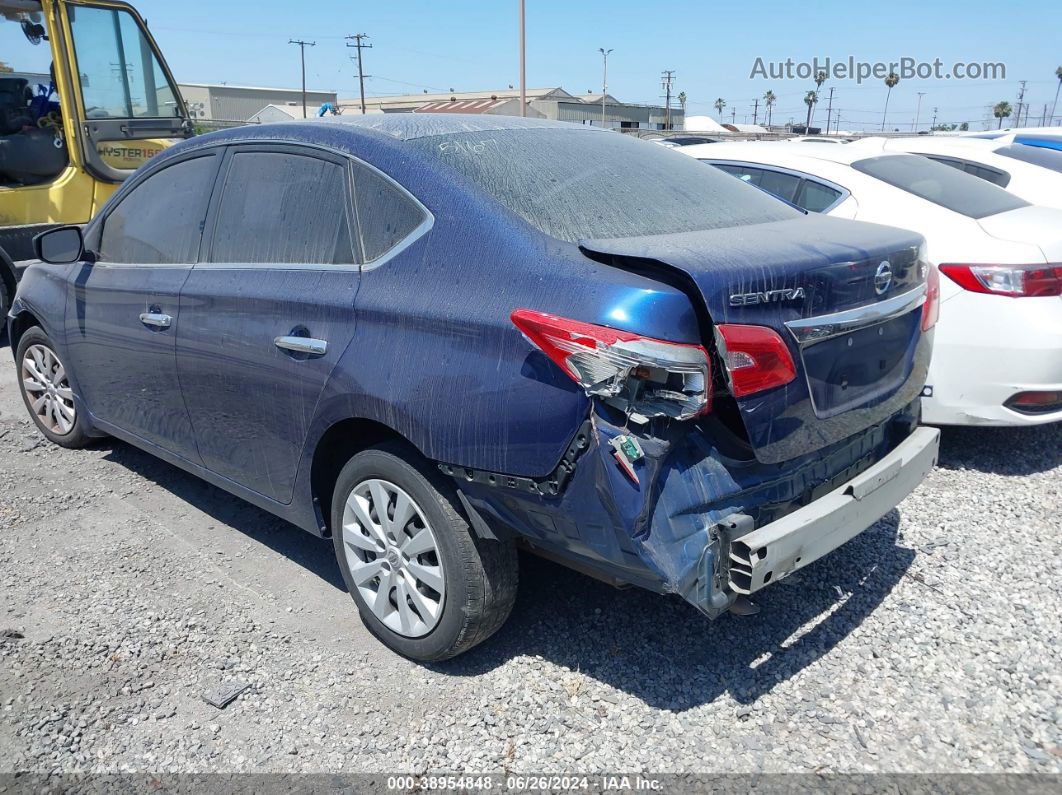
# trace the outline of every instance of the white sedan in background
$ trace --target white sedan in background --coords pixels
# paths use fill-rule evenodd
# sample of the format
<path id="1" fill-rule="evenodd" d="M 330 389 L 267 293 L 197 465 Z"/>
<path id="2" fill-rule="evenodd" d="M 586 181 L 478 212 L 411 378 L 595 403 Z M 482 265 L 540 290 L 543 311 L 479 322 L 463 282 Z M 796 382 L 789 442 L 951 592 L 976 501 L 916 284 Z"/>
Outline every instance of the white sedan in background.
<path id="1" fill-rule="evenodd" d="M 737 142 L 685 147 L 678 151 L 705 161 L 809 211 L 912 229 L 926 237 L 928 259 L 942 272 L 940 320 L 935 332 L 934 354 L 923 400 L 923 416 L 926 423 L 946 425 L 1031 425 L 1062 420 L 1062 210 L 1033 205 L 984 180 L 920 156 L 884 151 L 882 139 L 870 139 L 841 146 L 810 146 L 804 143 Z"/>
<path id="2" fill-rule="evenodd" d="M 967 138 L 940 136 L 919 136 L 883 140 L 883 150 L 918 154 L 991 182 L 1033 204 L 1062 209 L 1062 150 L 1013 142 L 1013 136 L 990 140 L 979 138 Z"/>

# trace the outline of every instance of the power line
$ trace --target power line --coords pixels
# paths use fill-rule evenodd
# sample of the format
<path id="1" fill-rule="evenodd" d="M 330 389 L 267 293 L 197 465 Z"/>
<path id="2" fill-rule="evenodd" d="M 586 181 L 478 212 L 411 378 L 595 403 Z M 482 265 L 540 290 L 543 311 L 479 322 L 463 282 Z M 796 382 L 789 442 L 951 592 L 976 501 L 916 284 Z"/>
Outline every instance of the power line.
<path id="1" fill-rule="evenodd" d="M 289 40 L 288 44 L 296 44 L 300 46 L 301 70 L 301 100 L 303 118 L 306 119 L 306 92 L 305 69 L 305 46 L 315 46 L 315 42 L 309 42 L 302 40 Z"/>
<path id="2" fill-rule="evenodd" d="M 347 40 L 355 40 L 354 44 L 347 42 L 346 45 L 349 48 L 355 48 L 357 52 L 357 61 L 360 95 L 360 107 L 362 115 L 366 113 L 364 81 L 362 58 L 362 50 L 368 48 L 372 48 L 373 44 L 364 44 L 363 40 L 369 38 L 367 34 L 360 33 L 346 36 Z"/>

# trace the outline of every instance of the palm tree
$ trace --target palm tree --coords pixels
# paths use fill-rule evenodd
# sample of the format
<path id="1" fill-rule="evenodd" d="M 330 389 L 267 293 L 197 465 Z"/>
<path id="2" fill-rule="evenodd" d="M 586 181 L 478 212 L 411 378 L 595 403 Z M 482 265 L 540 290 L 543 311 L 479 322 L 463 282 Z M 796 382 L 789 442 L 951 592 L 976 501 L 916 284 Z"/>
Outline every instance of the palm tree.
<path id="1" fill-rule="evenodd" d="M 767 126 L 769 129 L 771 122 L 771 115 L 772 107 L 776 100 L 776 96 L 772 90 L 768 90 L 763 97 L 767 114 Z"/>
<path id="2" fill-rule="evenodd" d="M 888 103 L 891 96 L 891 90 L 899 83 L 899 77 L 895 73 L 891 72 L 884 80 L 885 84 L 888 88 L 888 91 L 883 115 L 882 132 L 885 129 Z"/>
<path id="3" fill-rule="evenodd" d="M 1059 66 L 1056 70 L 1055 74 L 1058 79 L 1059 84 L 1056 88 L 1056 94 L 1052 108 L 1051 121 L 1050 119 L 1047 126 L 1052 126 L 1056 111 L 1059 93 L 1059 89 L 1062 88 L 1062 66 Z"/>
<path id="4" fill-rule="evenodd" d="M 808 91 L 804 99 L 804 101 L 808 107 L 807 121 L 805 127 L 805 133 L 810 135 L 810 127 L 812 111 L 814 104 L 816 104 L 818 100 L 818 94 L 814 91 Z"/>
<path id="5" fill-rule="evenodd" d="M 677 99 L 680 104 L 681 109 L 684 117 L 685 117 L 686 105 L 687 99 L 687 95 L 684 90 L 677 95 Z"/>
<path id="6" fill-rule="evenodd" d="M 1002 121 L 1003 119 L 1011 116 L 1012 109 L 1008 101 L 1001 101 L 994 106 L 993 110 L 993 114 L 999 121 L 997 125 L 997 129 L 1001 128 Z"/>
<path id="7" fill-rule="evenodd" d="M 714 102 L 714 106 L 718 113 L 721 121 L 723 108 L 725 108 L 727 104 L 723 98 L 716 98 L 718 99 Z"/>

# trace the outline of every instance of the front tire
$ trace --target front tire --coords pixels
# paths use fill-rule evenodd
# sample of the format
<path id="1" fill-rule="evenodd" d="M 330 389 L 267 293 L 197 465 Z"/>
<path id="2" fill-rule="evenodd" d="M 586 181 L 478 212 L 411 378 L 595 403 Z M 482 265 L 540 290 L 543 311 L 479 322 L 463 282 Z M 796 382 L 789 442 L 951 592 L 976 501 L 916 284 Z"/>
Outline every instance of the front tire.
<path id="1" fill-rule="evenodd" d="M 86 423 L 74 400 L 74 380 L 57 353 L 51 340 L 43 330 L 35 326 L 27 330 L 20 339 L 16 354 L 20 391 L 27 409 L 36 426 L 48 440 L 62 447 L 74 449 L 86 446 L 91 440 L 85 429 Z"/>
<path id="2" fill-rule="evenodd" d="M 458 501 L 451 485 L 423 464 L 414 451 L 402 445 L 384 444 L 356 454 L 338 476 L 331 513 L 335 552 L 343 578 L 367 628 L 388 647 L 408 658 L 423 661 L 440 661 L 461 654 L 495 633 L 508 617 L 515 599 L 518 573 L 516 550 L 511 541 L 491 541 L 478 538 L 457 509 Z"/>

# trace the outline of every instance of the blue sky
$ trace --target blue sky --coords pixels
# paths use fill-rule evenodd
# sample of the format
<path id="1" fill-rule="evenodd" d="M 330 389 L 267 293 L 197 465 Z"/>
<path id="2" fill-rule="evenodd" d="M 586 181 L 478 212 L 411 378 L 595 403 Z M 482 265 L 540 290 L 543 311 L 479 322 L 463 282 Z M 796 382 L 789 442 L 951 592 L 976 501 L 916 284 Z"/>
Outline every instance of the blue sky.
<path id="1" fill-rule="evenodd" d="M 941 121 L 981 120 L 986 106 L 1003 99 L 1015 104 L 1019 80 L 1028 80 L 1026 96 L 1037 119 L 1045 102 L 1050 110 L 1058 83 L 1053 72 L 1062 62 L 1062 7 L 1049 0 L 1030 0 L 1018 6 L 980 0 L 947 3 L 907 2 L 864 4 L 827 0 L 811 3 L 761 1 L 723 3 L 580 0 L 527 0 L 528 57 L 527 78 L 529 87 L 561 85 L 572 93 L 601 90 L 601 47 L 615 49 L 609 59 L 609 91 L 621 101 L 659 102 L 661 69 L 676 70 L 676 88 L 689 96 L 688 112 L 716 115 L 711 103 L 723 96 L 740 121 L 751 115 L 753 99 L 771 88 L 778 96 L 773 120 L 804 119 L 803 93 L 814 86 L 810 80 L 750 80 L 754 59 L 807 61 L 816 56 L 887 62 L 906 56 L 928 61 L 1003 61 L 1007 66 L 1007 80 L 934 81 L 913 79 L 899 83 L 890 100 L 889 126 L 909 127 L 915 116 L 918 91 L 922 91 L 922 127 L 936 106 Z M 179 81 L 299 86 L 298 47 L 286 43 L 290 37 L 317 41 L 307 52 L 307 86 L 339 90 L 341 98 L 357 96 L 357 81 L 343 35 L 367 32 L 375 48 L 366 52 L 367 94 L 503 88 L 518 81 L 517 0 L 365 2 L 336 0 L 296 3 L 273 0 L 132 0 L 146 18 Z M 815 115 L 824 121 L 826 96 L 832 84 L 843 127 L 879 126 L 886 90 L 879 79 L 862 84 L 835 80 L 825 83 Z"/>

